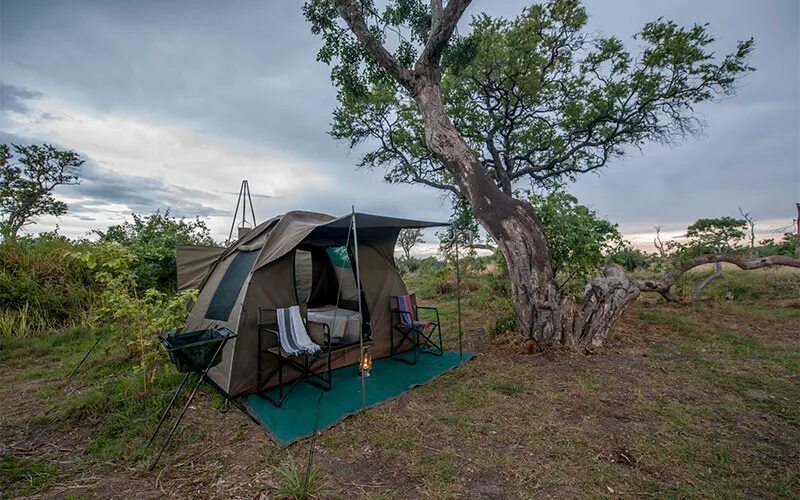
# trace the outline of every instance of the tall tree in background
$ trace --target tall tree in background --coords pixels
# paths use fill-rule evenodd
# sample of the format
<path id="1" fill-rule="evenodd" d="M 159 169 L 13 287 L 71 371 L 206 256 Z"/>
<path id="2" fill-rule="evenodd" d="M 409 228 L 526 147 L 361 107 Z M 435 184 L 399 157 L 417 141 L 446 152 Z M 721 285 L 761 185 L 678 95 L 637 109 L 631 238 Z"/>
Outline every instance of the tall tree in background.
<path id="1" fill-rule="evenodd" d="M 407 261 L 411 259 L 411 249 L 419 243 L 423 243 L 422 230 L 420 229 L 404 229 L 399 232 L 397 243 L 402 249 L 404 258 Z"/>
<path id="2" fill-rule="evenodd" d="M 419 183 L 438 188 L 467 201 L 475 217 L 501 249 L 508 265 L 519 328 L 535 341 L 568 344 L 602 344 L 612 323 L 639 294 L 639 287 L 617 266 L 607 267 L 605 276 L 591 281 L 580 304 L 569 294 L 561 296 L 540 219 L 530 204 L 516 198 L 519 182 L 546 187 L 601 168 L 624 155 L 627 150 L 651 142 L 669 143 L 702 129 L 693 107 L 718 96 L 734 94 L 736 79 L 753 69 L 746 62 L 753 40 L 740 42 L 732 53 L 716 58 L 711 47 L 714 40 L 702 24 L 684 28 L 662 19 L 647 23 L 635 39 L 642 52 L 633 56 L 618 38 L 586 33 L 587 13 L 578 0 L 554 0 L 527 8 L 513 21 L 477 15 L 467 36 L 453 35 L 471 0 L 392 0 L 379 12 L 371 0 L 309 0 L 303 8 L 313 32 L 324 40 L 317 59 L 332 66 L 331 77 L 338 90 L 340 105 L 334 112 L 332 136 L 349 141 L 351 147 L 363 142 L 374 148 L 361 159 L 361 166 L 386 168 L 386 181 Z"/>
<path id="3" fill-rule="evenodd" d="M 738 249 L 739 243 L 745 236 L 745 230 L 747 226 L 747 220 L 727 217 L 698 219 L 699 220 L 687 227 L 686 235 L 688 243 L 680 245 L 684 254 L 694 255 L 730 253 Z M 701 282 L 694 291 L 692 296 L 693 300 L 699 299 L 704 289 L 713 281 L 722 276 L 723 270 L 721 262 L 714 261 L 714 272 Z"/>
<path id="4" fill-rule="evenodd" d="M 53 191 L 57 186 L 78 184 L 78 172 L 84 162 L 76 152 L 69 150 L 60 150 L 49 144 L 25 146 L 13 145 L 14 154 L 8 145 L 0 144 L 0 231 L 4 238 L 15 238 L 24 226 L 34 223 L 39 216 L 46 215 L 60 216 L 67 212 L 67 204 L 53 196 Z"/>

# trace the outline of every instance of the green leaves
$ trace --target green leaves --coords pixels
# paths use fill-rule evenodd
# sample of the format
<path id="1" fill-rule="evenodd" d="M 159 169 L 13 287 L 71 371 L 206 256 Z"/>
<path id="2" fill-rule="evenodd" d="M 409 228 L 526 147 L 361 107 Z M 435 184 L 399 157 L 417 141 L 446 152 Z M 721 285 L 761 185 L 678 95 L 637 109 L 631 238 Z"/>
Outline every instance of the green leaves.
<path id="1" fill-rule="evenodd" d="M 546 236 L 551 254 L 551 260 L 562 289 L 574 283 L 584 284 L 593 276 L 598 275 L 603 268 L 610 252 L 622 244 L 622 238 L 618 230 L 617 225 L 599 217 L 596 212 L 578 203 L 576 198 L 559 187 L 546 194 L 531 194 L 530 200 L 539 218 Z"/>
<path id="2" fill-rule="evenodd" d="M 721 57 L 715 55 L 714 40 L 706 25 L 681 26 L 664 18 L 647 23 L 634 38 L 641 51 L 634 56 L 616 36 L 597 36 L 586 31 L 588 14 L 579 0 L 551 0 L 528 7 L 515 19 L 500 19 L 481 14 L 473 18 L 468 36 L 453 36 L 441 62 L 441 89 L 448 116 L 496 182 L 510 197 L 519 194 L 515 186 L 521 181 L 548 188 L 575 179 L 581 174 L 603 168 L 624 156 L 628 150 L 652 141 L 668 143 L 701 131 L 701 122 L 693 112 L 696 104 L 734 93 L 738 80 L 754 69 L 747 62 L 754 45 L 752 39 L 738 43 L 732 52 Z M 336 9 L 326 0 L 310 0 L 303 9 L 314 33 L 324 38 L 318 59 L 332 66 L 331 79 L 339 91 L 340 106 L 335 110 L 331 134 L 353 147 L 363 143 L 368 148 L 359 165 L 387 169 L 386 182 L 421 183 L 460 194 L 447 173 L 426 147 L 423 129 L 415 103 L 398 84 L 366 56 L 363 48 L 337 17 Z M 376 40 L 389 48 L 403 67 L 411 68 L 426 39 L 430 24 L 429 7 L 418 0 L 393 0 L 380 13 L 372 1 L 359 2 Z"/>
<path id="3" fill-rule="evenodd" d="M 132 261 L 130 264 L 138 290 L 143 291 L 149 288 L 153 288 L 166 292 L 174 292 L 177 288 L 175 247 L 179 245 L 191 245 L 212 246 L 216 245 L 205 222 L 197 218 L 193 219 L 173 218 L 167 209 L 165 212 L 158 211 L 149 215 L 133 214 L 131 221 L 109 227 L 105 232 L 95 231 L 101 242 L 116 243 L 128 250 Z"/>
<path id="4" fill-rule="evenodd" d="M 689 240 L 688 245 L 701 253 L 719 252 L 718 253 L 731 251 L 737 248 L 744 237 L 747 226 L 746 220 L 726 216 L 718 218 L 706 218 L 700 219 L 687 228 L 686 236 Z"/>

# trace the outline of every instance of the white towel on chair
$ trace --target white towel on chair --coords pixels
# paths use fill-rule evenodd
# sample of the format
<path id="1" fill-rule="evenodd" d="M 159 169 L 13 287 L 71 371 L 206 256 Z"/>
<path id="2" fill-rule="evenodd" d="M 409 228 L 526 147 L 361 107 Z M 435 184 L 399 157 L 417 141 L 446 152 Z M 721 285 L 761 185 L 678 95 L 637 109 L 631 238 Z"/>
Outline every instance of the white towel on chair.
<path id="1" fill-rule="evenodd" d="M 277 313 L 278 325 L 281 347 L 284 351 L 292 355 L 298 355 L 304 353 L 313 354 L 322 349 L 310 339 L 300 314 L 299 306 L 295 305 L 288 308 L 277 309 Z"/>

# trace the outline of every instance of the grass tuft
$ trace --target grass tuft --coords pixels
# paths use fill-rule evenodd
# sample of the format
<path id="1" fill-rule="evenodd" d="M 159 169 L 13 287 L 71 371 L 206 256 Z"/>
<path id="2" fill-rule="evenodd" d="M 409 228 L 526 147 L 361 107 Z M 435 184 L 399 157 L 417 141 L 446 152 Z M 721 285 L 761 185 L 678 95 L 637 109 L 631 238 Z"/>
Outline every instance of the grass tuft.
<path id="1" fill-rule="evenodd" d="M 323 497 L 325 490 L 325 484 L 323 476 L 317 471 L 306 467 L 297 465 L 292 458 L 287 463 L 275 469 L 281 477 L 281 485 L 276 489 L 275 493 L 278 498 L 294 500 L 307 500 Z"/>
<path id="2" fill-rule="evenodd" d="M 0 497 L 25 496 L 36 494 L 47 490 L 54 484 L 60 472 L 59 467 L 44 459 L 30 459 L 11 456 L 0 456 Z"/>

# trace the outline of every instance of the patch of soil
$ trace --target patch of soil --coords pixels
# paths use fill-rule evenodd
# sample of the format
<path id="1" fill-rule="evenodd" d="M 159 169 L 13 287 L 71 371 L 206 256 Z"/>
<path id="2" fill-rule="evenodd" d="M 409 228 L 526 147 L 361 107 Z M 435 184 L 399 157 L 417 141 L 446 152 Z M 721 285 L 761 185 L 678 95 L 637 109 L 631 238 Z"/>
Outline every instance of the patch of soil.
<path id="1" fill-rule="evenodd" d="M 508 483 L 507 478 L 497 471 L 490 471 L 482 470 L 470 475 L 465 489 L 469 492 L 469 497 L 476 499 L 506 499 L 515 497 L 507 489 Z"/>

